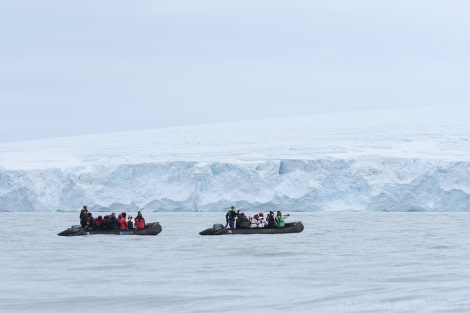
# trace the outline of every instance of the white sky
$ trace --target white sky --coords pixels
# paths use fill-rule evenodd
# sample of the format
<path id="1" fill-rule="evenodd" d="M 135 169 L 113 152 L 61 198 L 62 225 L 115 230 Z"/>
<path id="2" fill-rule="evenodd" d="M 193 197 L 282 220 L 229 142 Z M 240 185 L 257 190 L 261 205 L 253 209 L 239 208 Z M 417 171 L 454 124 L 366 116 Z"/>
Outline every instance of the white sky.
<path id="1" fill-rule="evenodd" d="M 94 133 L 167 127 L 171 126 L 378 108 L 443 104 L 470 104 L 470 18 L 470 1 L 460 0 L 435 1 L 429 0 L 360 0 L 288 1 L 230 0 L 218 1 L 92 0 L 68 1 L 2 0 L 0 6 L 0 141 L 13 141 Z"/>

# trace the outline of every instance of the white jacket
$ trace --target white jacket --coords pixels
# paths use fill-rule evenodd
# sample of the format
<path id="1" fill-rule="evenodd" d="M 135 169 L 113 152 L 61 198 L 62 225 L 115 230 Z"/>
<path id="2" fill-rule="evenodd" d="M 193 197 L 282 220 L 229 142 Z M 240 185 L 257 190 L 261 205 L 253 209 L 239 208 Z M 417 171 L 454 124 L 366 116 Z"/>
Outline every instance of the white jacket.
<path id="1" fill-rule="evenodd" d="M 259 220 L 254 217 L 250 217 L 250 228 L 258 228 L 259 222 L 257 221 Z"/>
<path id="2" fill-rule="evenodd" d="M 263 228 L 267 225 L 267 221 L 265 220 L 263 216 L 259 216 L 258 219 L 258 226 L 259 228 Z"/>

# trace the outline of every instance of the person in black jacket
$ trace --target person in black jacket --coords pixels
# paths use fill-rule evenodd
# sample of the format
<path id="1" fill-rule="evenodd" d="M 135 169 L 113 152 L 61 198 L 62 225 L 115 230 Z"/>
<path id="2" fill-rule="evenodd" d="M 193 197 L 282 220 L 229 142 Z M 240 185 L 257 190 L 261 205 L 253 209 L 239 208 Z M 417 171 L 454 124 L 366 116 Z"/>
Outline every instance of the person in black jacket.
<path id="1" fill-rule="evenodd" d="M 86 230 L 96 230 L 96 226 L 94 217 L 93 216 L 91 212 L 87 213 L 87 222 L 84 228 Z"/>
<path id="2" fill-rule="evenodd" d="M 267 223 L 268 221 L 267 227 L 269 228 L 273 228 L 277 225 L 275 223 L 275 219 L 274 212 L 273 211 L 270 211 L 269 215 L 267 217 Z"/>
<path id="3" fill-rule="evenodd" d="M 110 223 L 111 230 L 118 230 L 119 228 L 119 223 L 114 212 L 113 212 L 110 217 L 109 220 L 109 225 Z"/>
<path id="4" fill-rule="evenodd" d="M 238 216 L 236 220 L 236 228 L 242 228 L 247 229 L 245 228 L 250 228 L 250 221 L 246 215 L 242 212 L 238 213 Z"/>
<path id="5" fill-rule="evenodd" d="M 80 224 L 83 228 L 84 227 L 87 225 L 87 221 L 88 213 L 87 206 L 83 206 L 83 207 L 80 213 Z"/>
<path id="6" fill-rule="evenodd" d="M 236 218 L 238 215 L 238 213 L 234 211 L 234 206 L 231 206 L 226 214 L 226 224 L 225 226 L 226 228 L 228 224 L 231 230 L 235 228 L 235 222 Z"/>
<path id="7" fill-rule="evenodd" d="M 102 222 L 101 223 L 101 229 L 106 230 L 110 230 L 111 228 L 111 226 L 109 220 L 110 219 L 109 215 L 105 215 L 103 218 Z"/>
<path id="8" fill-rule="evenodd" d="M 130 214 L 128 217 L 128 229 L 134 229 L 134 223 L 133 218 Z"/>

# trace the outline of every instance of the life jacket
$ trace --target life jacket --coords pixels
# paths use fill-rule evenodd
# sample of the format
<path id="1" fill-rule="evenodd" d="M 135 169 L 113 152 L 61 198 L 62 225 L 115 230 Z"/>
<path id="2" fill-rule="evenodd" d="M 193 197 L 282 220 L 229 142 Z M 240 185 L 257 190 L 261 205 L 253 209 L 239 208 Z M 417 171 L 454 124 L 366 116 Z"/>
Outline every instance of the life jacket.
<path id="1" fill-rule="evenodd" d="M 135 220 L 135 228 L 138 229 L 144 229 L 145 227 L 145 219 L 141 217 L 136 217 Z"/>
<path id="2" fill-rule="evenodd" d="M 120 223 L 119 229 L 122 230 L 127 230 L 128 228 L 128 224 L 125 218 L 121 216 L 121 218 L 119 220 L 119 225 Z"/>
<path id="3" fill-rule="evenodd" d="M 264 228 L 266 223 L 266 221 L 265 221 L 263 216 L 259 216 L 258 219 L 258 227 L 260 228 Z"/>
<path id="4" fill-rule="evenodd" d="M 250 218 L 250 228 L 258 228 L 258 223 L 259 225 L 258 219 L 254 217 Z"/>
<path id="5" fill-rule="evenodd" d="M 96 218 L 94 222 L 95 222 L 96 227 L 99 227 L 97 228 L 101 227 L 102 220 L 101 220 L 98 218 Z"/>
<path id="6" fill-rule="evenodd" d="M 277 227 L 285 227 L 285 222 L 286 216 L 276 216 L 275 221 L 277 225 Z"/>

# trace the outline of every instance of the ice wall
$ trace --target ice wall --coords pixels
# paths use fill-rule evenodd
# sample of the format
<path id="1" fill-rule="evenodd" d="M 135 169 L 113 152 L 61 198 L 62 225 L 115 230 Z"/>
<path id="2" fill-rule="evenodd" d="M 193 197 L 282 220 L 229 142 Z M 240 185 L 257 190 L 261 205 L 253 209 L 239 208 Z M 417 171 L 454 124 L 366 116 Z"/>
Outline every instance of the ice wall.
<path id="1" fill-rule="evenodd" d="M 0 211 L 76 211 L 86 204 L 94 211 L 144 210 L 153 211 L 223 211 L 232 204 L 246 211 L 267 210 L 298 211 L 340 210 L 375 211 L 470 211 L 470 125 L 468 121 L 470 110 L 468 105 L 444 106 L 440 107 L 411 107 L 386 110 L 342 113 L 178 127 L 49 139 L 28 142 L 0 143 Z"/>
<path id="2" fill-rule="evenodd" d="M 298 159 L 268 160 L 244 162 L 155 162 L 106 166 L 78 167 L 59 169 L 18 170 L 0 169 L 0 211 L 78 211 L 82 205 L 87 205 L 93 212 L 126 210 L 131 211 L 223 211 L 232 204 L 245 211 L 269 210 L 300 211 L 470 211 L 470 162 L 378 157 L 362 157 L 350 159 L 323 158 L 310 160 Z"/>

